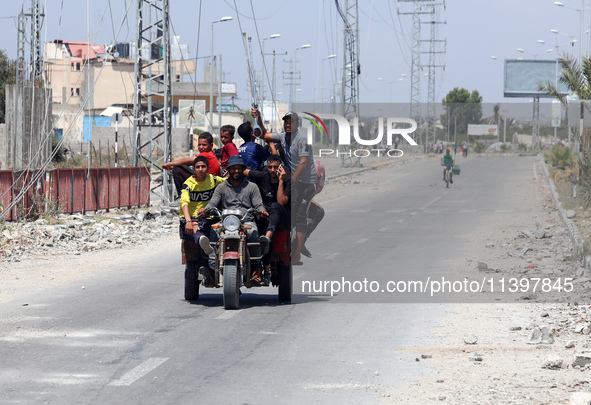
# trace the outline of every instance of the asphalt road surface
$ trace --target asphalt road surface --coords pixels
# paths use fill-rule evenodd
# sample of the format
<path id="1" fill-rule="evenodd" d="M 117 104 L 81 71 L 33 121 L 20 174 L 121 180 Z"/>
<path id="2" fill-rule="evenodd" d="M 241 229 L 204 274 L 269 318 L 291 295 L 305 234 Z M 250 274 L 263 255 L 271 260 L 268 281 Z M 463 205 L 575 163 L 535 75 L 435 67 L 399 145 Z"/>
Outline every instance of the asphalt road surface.
<path id="1" fill-rule="evenodd" d="M 430 371 L 426 365 L 404 350 L 429 345 L 431 331 L 451 307 L 414 294 L 393 298 L 393 294 L 351 293 L 301 292 L 304 281 L 373 280 L 412 280 L 453 271 L 466 251 L 466 242 L 485 233 L 500 215 L 527 215 L 528 184 L 532 179 L 534 157 L 476 157 L 459 160 L 463 171 L 446 190 L 438 160 L 426 160 L 393 169 L 384 169 L 356 177 L 362 184 L 341 186 L 343 193 L 323 202 L 327 215 L 307 245 L 315 257 L 305 260 L 305 265 L 294 268 L 296 298 L 292 304 L 278 304 L 275 287 L 251 289 L 242 293 L 239 310 L 224 311 L 220 289 L 201 289 L 201 298 L 195 302 L 183 301 L 183 269 L 178 251 L 147 252 L 142 262 L 129 263 L 122 252 L 121 259 L 85 282 L 82 290 L 78 281 L 0 305 L 0 404 L 33 403 L 66 404 L 278 404 L 331 403 L 372 404 L 398 384 Z"/>

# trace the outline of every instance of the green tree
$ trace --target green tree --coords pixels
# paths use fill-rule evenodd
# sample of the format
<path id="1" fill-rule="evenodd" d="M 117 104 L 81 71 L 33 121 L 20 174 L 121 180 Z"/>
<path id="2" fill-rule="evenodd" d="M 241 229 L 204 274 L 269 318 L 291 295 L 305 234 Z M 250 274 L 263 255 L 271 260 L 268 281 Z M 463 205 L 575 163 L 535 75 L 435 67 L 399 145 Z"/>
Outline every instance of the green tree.
<path id="1" fill-rule="evenodd" d="M 5 123 L 5 89 L 6 85 L 15 84 L 15 77 L 14 64 L 11 64 L 9 60 L 5 50 L 0 49 L 0 123 Z"/>
<path id="2" fill-rule="evenodd" d="M 442 101 L 443 107 L 447 113 L 442 114 L 440 119 L 443 126 L 447 127 L 449 120 L 451 134 L 457 129 L 457 134 L 467 134 L 467 124 L 479 124 L 482 119 L 482 105 L 481 107 L 482 98 L 476 89 L 470 93 L 467 89 L 456 87 L 448 93 Z M 453 127 L 457 124 L 457 128 Z"/>

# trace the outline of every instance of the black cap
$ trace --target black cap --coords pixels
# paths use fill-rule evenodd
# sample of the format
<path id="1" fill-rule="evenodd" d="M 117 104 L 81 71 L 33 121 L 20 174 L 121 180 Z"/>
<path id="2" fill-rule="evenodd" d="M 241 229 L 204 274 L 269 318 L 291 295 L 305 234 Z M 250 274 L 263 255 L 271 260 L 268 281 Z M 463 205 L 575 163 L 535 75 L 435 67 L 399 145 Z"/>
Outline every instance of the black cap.
<path id="1" fill-rule="evenodd" d="M 245 167 L 246 167 L 241 156 L 239 155 L 234 155 L 229 157 L 227 168 L 237 165 L 241 165 Z"/>
<path id="2" fill-rule="evenodd" d="M 282 120 L 284 120 L 288 117 L 290 117 L 292 121 L 297 120 L 299 121 L 299 115 L 298 117 L 297 113 L 293 112 L 289 111 L 291 112 L 287 112 L 282 118 Z"/>

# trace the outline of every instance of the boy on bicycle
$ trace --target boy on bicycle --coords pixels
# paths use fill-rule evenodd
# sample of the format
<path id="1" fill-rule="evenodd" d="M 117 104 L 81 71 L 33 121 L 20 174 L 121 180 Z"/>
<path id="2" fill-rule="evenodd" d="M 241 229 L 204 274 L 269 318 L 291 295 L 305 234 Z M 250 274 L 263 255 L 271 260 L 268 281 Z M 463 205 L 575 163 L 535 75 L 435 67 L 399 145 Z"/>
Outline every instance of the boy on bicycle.
<path id="1" fill-rule="evenodd" d="M 444 166 L 443 175 L 443 181 L 445 181 L 445 175 L 446 170 L 450 170 L 450 183 L 453 184 L 453 182 L 452 178 L 453 174 L 452 169 L 455 164 L 455 159 L 454 155 L 450 153 L 450 148 L 446 149 L 446 153 L 442 155 L 441 160 L 441 165 Z"/>

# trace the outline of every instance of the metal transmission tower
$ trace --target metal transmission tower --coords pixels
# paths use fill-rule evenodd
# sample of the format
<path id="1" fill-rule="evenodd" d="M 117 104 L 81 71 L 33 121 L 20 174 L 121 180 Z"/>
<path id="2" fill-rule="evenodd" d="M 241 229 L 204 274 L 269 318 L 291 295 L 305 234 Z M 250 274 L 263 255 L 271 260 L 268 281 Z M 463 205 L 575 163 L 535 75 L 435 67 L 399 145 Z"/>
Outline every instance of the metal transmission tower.
<path id="1" fill-rule="evenodd" d="M 410 103 L 410 116 L 418 122 L 420 128 L 422 115 L 420 102 L 421 98 L 420 93 L 420 76 L 421 66 L 420 59 L 421 27 L 420 14 L 425 14 L 429 12 L 423 11 L 421 3 L 425 1 L 433 1 L 431 0 L 398 0 L 402 2 L 412 2 L 414 7 L 412 12 L 402 12 L 398 11 L 398 14 L 403 15 L 412 15 L 413 26 L 412 27 L 411 64 L 411 80 Z"/>
<path id="2" fill-rule="evenodd" d="M 43 86 L 41 44 L 40 40 L 42 20 L 45 14 L 40 12 L 39 0 L 32 0 L 30 13 L 26 14 L 22 8 L 17 20 L 17 52 L 15 86 L 9 86 L 12 93 L 7 104 L 12 108 L 10 118 L 7 117 L 12 134 L 9 144 L 10 157 L 8 165 L 16 169 L 22 169 L 28 167 L 35 167 L 41 164 L 51 152 L 51 142 L 47 141 L 46 133 L 51 127 L 50 118 L 52 113 L 48 114 L 47 93 Z M 26 28 L 27 18 L 30 18 L 30 58 L 28 62 L 25 57 L 27 44 L 26 35 Z"/>
<path id="3" fill-rule="evenodd" d="M 138 0 L 136 41 L 137 47 L 135 66 L 134 118 L 134 130 L 133 166 L 147 164 L 160 168 L 161 164 L 172 160 L 171 139 L 172 105 L 170 62 L 169 1 L 165 0 Z M 162 204 L 167 205 L 173 198 L 172 176 L 165 169 L 162 173 Z"/>
<path id="4" fill-rule="evenodd" d="M 357 115 L 359 111 L 359 101 L 358 97 L 359 91 L 359 76 L 360 72 L 359 53 L 358 28 L 358 7 L 357 0 L 344 0 L 344 7 L 341 8 L 338 0 L 335 0 L 337 9 L 344 23 L 344 30 L 343 35 L 344 39 L 343 66 L 341 101 L 342 101 L 341 112 L 344 117 L 349 118 Z"/>
<path id="5" fill-rule="evenodd" d="M 31 11 L 31 43 L 30 52 L 31 74 L 30 78 L 34 85 L 39 85 L 42 75 L 42 68 L 41 45 L 40 41 L 41 21 L 40 23 L 41 16 L 39 2 L 38 0 L 32 0 Z"/>
<path id="6" fill-rule="evenodd" d="M 301 77 L 295 65 L 295 59 L 291 59 L 287 60 L 282 60 L 286 63 L 289 63 L 290 69 L 289 71 L 282 71 L 283 76 L 284 84 L 288 85 L 290 90 L 289 95 L 289 103 L 290 109 L 293 109 L 293 101 L 295 97 L 295 92 L 297 87 L 300 83 L 298 81 Z"/>
<path id="7" fill-rule="evenodd" d="M 24 118 L 25 104 L 24 90 L 26 78 L 25 79 L 26 70 L 25 47 L 26 43 L 25 36 L 25 31 L 26 15 L 21 11 L 18 17 L 17 30 L 17 49 L 16 72 L 14 92 L 15 94 L 14 98 L 15 102 L 14 107 L 14 119 L 13 124 L 14 132 L 13 136 L 11 165 L 18 168 L 23 167 L 24 142 L 25 124 Z"/>
<path id="8" fill-rule="evenodd" d="M 429 51 L 424 53 L 428 53 L 429 57 L 428 68 L 428 92 L 427 113 L 426 122 L 427 122 L 425 143 L 427 143 L 430 138 L 435 142 L 435 131 L 436 113 L 435 90 L 435 76 L 436 78 L 435 68 L 440 67 L 444 69 L 446 65 L 437 65 L 435 59 L 436 53 L 445 53 L 445 49 L 441 51 L 436 50 L 436 44 L 442 42 L 446 44 L 446 40 L 438 40 L 436 37 L 436 26 L 439 24 L 445 24 L 445 22 L 436 21 L 436 7 L 442 5 L 445 7 L 445 3 L 434 4 L 429 4 L 431 19 L 423 23 L 430 25 L 430 39 L 425 42 L 429 42 Z"/>
<path id="9" fill-rule="evenodd" d="M 428 130 L 432 129 L 434 135 L 435 126 L 431 125 L 426 129 L 426 121 L 422 119 L 420 87 L 421 75 L 421 71 L 423 67 L 428 67 L 428 105 L 427 118 L 432 119 L 434 125 L 435 119 L 435 67 L 444 67 L 444 65 L 436 65 L 435 60 L 435 54 L 444 52 L 437 51 L 435 46 L 437 42 L 446 42 L 436 39 L 436 25 L 442 23 L 435 21 L 436 7 L 445 3 L 437 4 L 432 0 L 398 0 L 402 2 L 412 2 L 414 7 L 412 12 L 402 12 L 398 11 L 398 14 L 405 15 L 412 15 L 413 23 L 412 33 L 411 66 L 411 80 L 410 111 L 411 117 L 419 123 L 419 127 L 423 127 L 425 135 L 422 141 L 425 148 L 429 137 Z M 421 40 L 421 23 L 426 23 L 430 24 L 430 40 Z M 421 53 L 429 53 L 429 61 L 427 65 L 421 64 Z M 429 52 L 421 52 L 421 42 L 429 42 Z M 427 14 L 431 16 L 430 20 L 426 22 L 421 21 L 421 14 Z"/>
<path id="10" fill-rule="evenodd" d="M 343 36 L 344 40 L 343 65 L 343 71 L 341 91 L 341 115 L 348 119 L 359 116 L 359 75 L 360 73 L 358 29 L 358 4 L 357 0 L 344 0 L 344 7 L 341 8 L 338 0 L 335 0 L 337 10 L 343 20 L 344 26 Z M 360 159 L 357 158 L 351 162 L 351 166 L 360 166 Z M 341 155 L 341 165 L 346 167 L 344 152 Z"/>

